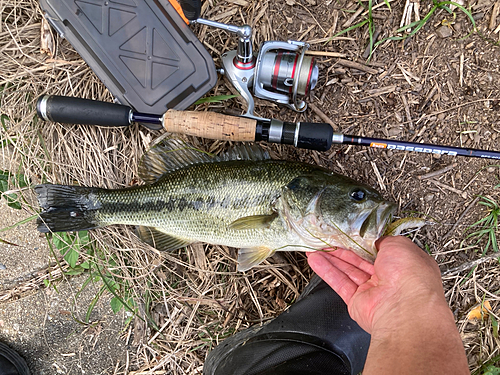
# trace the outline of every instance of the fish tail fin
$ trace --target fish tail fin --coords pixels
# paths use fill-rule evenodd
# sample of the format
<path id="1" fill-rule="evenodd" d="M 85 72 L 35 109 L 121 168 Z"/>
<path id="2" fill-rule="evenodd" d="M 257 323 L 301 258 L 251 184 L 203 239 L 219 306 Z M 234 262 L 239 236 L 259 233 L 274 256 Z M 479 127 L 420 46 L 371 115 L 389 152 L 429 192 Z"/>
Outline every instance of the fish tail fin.
<path id="1" fill-rule="evenodd" d="M 34 186 L 34 189 L 40 206 L 42 210 L 37 220 L 38 229 L 41 233 L 76 231 L 91 229 L 100 226 L 95 216 L 96 211 L 100 206 L 95 194 L 100 189 L 87 187 L 45 184 Z"/>

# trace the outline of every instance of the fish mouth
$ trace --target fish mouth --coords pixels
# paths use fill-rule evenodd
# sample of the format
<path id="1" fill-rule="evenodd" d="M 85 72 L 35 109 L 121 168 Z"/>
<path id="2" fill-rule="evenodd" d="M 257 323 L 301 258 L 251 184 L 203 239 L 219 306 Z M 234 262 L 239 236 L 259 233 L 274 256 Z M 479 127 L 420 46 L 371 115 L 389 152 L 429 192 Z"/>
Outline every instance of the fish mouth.
<path id="1" fill-rule="evenodd" d="M 396 205 L 391 202 L 382 202 L 376 207 L 370 211 L 365 213 L 365 215 L 361 215 L 356 221 L 355 226 L 359 225 L 359 235 L 361 238 L 365 238 L 365 236 L 371 237 L 378 238 L 383 234 L 386 228 L 392 220 L 392 215 L 396 209 Z"/>

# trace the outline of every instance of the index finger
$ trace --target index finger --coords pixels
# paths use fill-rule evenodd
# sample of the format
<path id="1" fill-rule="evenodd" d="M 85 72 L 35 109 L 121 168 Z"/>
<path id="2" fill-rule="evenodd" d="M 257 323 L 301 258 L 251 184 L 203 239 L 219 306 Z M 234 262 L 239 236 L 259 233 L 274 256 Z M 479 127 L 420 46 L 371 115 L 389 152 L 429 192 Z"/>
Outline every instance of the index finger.
<path id="1" fill-rule="evenodd" d="M 358 284 L 351 279 L 347 274 L 335 266 L 334 261 L 335 258 L 321 252 L 308 253 L 308 262 L 311 267 L 330 287 L 336 291 L 347 305 L 358 288 Z M 343 261 L 339 260 L 337 261 L 341 262 Z"/>
<path id="2" fill-rule="evenodd" d="M 356 254 L 352 251 L 345 249 L 338 249 L 334 251 L 329 252 L 328 249 L 323 249 L 329 254 L 338 258 L 354 266 L 371 275 L 373 275 L 375 272 L 373 264 L 362 258 Z"/>

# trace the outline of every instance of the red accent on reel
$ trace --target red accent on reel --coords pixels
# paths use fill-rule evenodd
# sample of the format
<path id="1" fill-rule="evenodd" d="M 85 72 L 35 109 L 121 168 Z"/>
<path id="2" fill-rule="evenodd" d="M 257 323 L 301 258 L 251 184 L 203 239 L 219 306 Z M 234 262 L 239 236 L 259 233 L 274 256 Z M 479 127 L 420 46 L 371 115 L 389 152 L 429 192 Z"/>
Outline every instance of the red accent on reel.
<path id="1" fill-rule="evenodd" d="M 250 70 L 254 68 L 256 64 L 256 60 L 254 57 L 251 62 L 247 63 L 240 62 L 237 58 L 236 56 L 233 60 L 233 63 L 235 67 L 241 70 Z"/>

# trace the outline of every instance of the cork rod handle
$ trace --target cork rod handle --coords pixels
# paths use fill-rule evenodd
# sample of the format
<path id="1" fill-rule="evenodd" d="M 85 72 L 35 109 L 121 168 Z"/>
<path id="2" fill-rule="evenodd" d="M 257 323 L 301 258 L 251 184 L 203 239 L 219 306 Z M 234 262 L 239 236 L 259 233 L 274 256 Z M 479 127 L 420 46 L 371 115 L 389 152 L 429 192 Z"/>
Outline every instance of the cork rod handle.
<path id="1" fill-rule="evenodd" d="M 256 124 L 256 120 L 242 117 L 230 116 L 212 112 L 184 111 L 168 110 L 163 116 L 162 126 L 169 132 L 179 133 L 206 138 L 210 139 L 236 141 L 251 142 L 255 140 Z"/>

